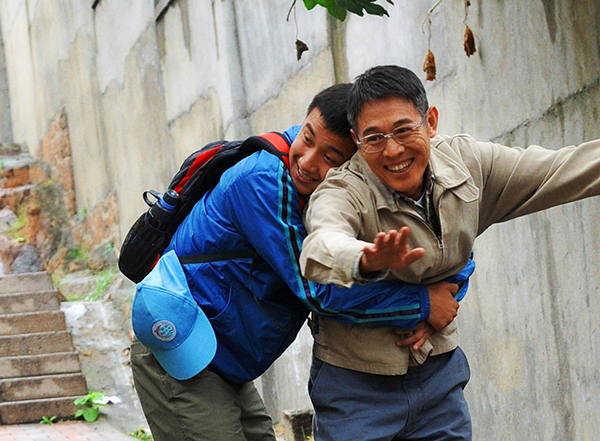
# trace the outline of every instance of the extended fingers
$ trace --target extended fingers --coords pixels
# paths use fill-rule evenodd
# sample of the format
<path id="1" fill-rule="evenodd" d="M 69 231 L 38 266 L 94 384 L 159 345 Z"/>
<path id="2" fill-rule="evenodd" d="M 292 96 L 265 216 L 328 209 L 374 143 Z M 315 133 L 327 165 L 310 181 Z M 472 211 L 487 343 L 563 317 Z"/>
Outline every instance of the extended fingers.
<path id="1" fill-rule="evenodd" d="M 405 259 L 405 265 L 408 266 L 420 259 L 425 255 L 425 249 L 423 248 L 415 248 L 408 253 Z"/>
<path id="2" fill-rule="evenodd" d="M 396 246 L 398 232 L 395 230 L 389 230 L 391 231 L 377 233 L 374 239 L 373 244 L 376 250 L 388 251 Z"/>

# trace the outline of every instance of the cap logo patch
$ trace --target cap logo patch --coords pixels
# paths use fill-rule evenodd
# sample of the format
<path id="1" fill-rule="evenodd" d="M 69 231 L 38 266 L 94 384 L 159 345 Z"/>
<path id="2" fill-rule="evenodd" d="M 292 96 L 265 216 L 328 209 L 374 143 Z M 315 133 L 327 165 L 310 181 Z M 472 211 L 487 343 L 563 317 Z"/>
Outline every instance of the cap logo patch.
<path id="1" fill-rule="evenodd" d="M 152 332 L 155 337 L 159 340 L 166 342 L 168 342 L 174 339 L 176 335 L 176 327 L 171 322 L 164 320 L 155 323 L 152 328 Z"/>

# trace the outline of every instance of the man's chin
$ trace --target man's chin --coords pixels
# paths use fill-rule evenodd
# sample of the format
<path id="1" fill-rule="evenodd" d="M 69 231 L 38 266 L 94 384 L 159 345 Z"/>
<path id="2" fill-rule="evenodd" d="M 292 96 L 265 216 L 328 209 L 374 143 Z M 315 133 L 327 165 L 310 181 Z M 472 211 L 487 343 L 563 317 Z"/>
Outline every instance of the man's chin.
<path id="1" fill-rule="evenodd" d="M 295 186 L 298 193 L 305 196 L 309 196 L 316 188 L 320 182 L 314 182 L 306 181 L 297 176 L 291 178 Z"/>
<path id="2" fill-rule="evenodd" d="M 296 184 L 296 187 L 299 194 L 303 196 L 310 196 L 314 191 L 318 185 L 318 183 L 307 185 L 309 184 L 302 184 L 300 185 Z"/>

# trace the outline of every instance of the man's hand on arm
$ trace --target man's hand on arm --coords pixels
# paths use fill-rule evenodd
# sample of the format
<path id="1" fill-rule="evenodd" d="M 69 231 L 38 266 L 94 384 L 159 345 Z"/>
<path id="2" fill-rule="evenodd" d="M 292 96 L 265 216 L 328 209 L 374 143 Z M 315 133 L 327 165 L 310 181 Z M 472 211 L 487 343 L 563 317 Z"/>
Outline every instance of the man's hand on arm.
<path id="1" fill-rule="evenodd" d="M 410 336 L 399 340 L 395 343 L 399 347 L 404 347 L 412 345 L 412 349 L 417 352 L 422 346 L 436 330 L 426 321 L 423 321 L 418 323 L 416 327 Z M 406 335 L 406 331 L 400 330 L 396 330 L 396 335 Z"/>
<path id="2" fill-rule="evenodd" d="M 457 284 L 446 282 L 438 282 L 427 287 L 429 292 L 430 304 L 430 315 L 428 320 L 419 322 L 414 330 L 409 337 L 402 338 L 396 342 L 398 347 L 404 347 L 412 345 L 413 351 L 418 351 L 427 340 L 433 333 L 442 329 L 449 325 L 457 315 L 458 309 L 460 305 L 454 298 L 459 288 Z M 396 335 L 406 335 L 406 331 L 402 330 L 397 330 Z"/>
<path id="3" fill-rule="evenodd" d="M 430 305 L 430 315 L 427 321 L 436 331 L 443 329 L 451 323 L 457 315 L 460 304 L 454 298 L 459 288 L 457 284 L 442 281 L 428 286 Z"/>
<path id="4" fill-rule="evenodd" d="M 363 254 L 360 261 L 359 268 L 361 274 L 366 274 L 376 272 L 385 269 L 400 270 L 405 268 L 421 258 L 425 253 L 424 248 L 418 248 L 410 249 L 408 242 L 408 237 L 411 230 L 407 227 L 403 227 L 400 231 L 392 230 L 378 233 L 375 238 L 374 243 L 366 246 L 363 250 Z"/>

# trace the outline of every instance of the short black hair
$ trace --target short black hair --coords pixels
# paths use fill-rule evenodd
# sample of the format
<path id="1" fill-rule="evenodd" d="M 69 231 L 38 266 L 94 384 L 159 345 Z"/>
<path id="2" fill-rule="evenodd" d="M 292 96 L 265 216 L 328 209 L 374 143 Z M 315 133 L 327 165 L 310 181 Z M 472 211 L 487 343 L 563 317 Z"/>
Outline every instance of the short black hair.
<path id="1" fill-rule="evenodd" d="M 394 65 L 383 65 L 371 68 L 366 71 L 357 77 L 350 89 L 348 99 L 348 120 L 350 125 L 357 131 L 357 119 L 360 112 L 365 104 L 372 101 L 395 97 L 405 99 L 412 103 L 418 112 L 425 118 L 429 106 L 425 89 L 421 81 L 414 72 L 406 68 Z"/>
<path id="2" fill-rule="evenodd" d="M 351 138 L 350 127 L 347 116 L 347 111 L 348 93 L 351 86 L 350 82 L 331 86 L 321 91 L 314 97 L 307 110 L 307 117 L 315 108 L 319 110 L 324 121 L 326 128 L 333 133 L 344 138 Z"/>

